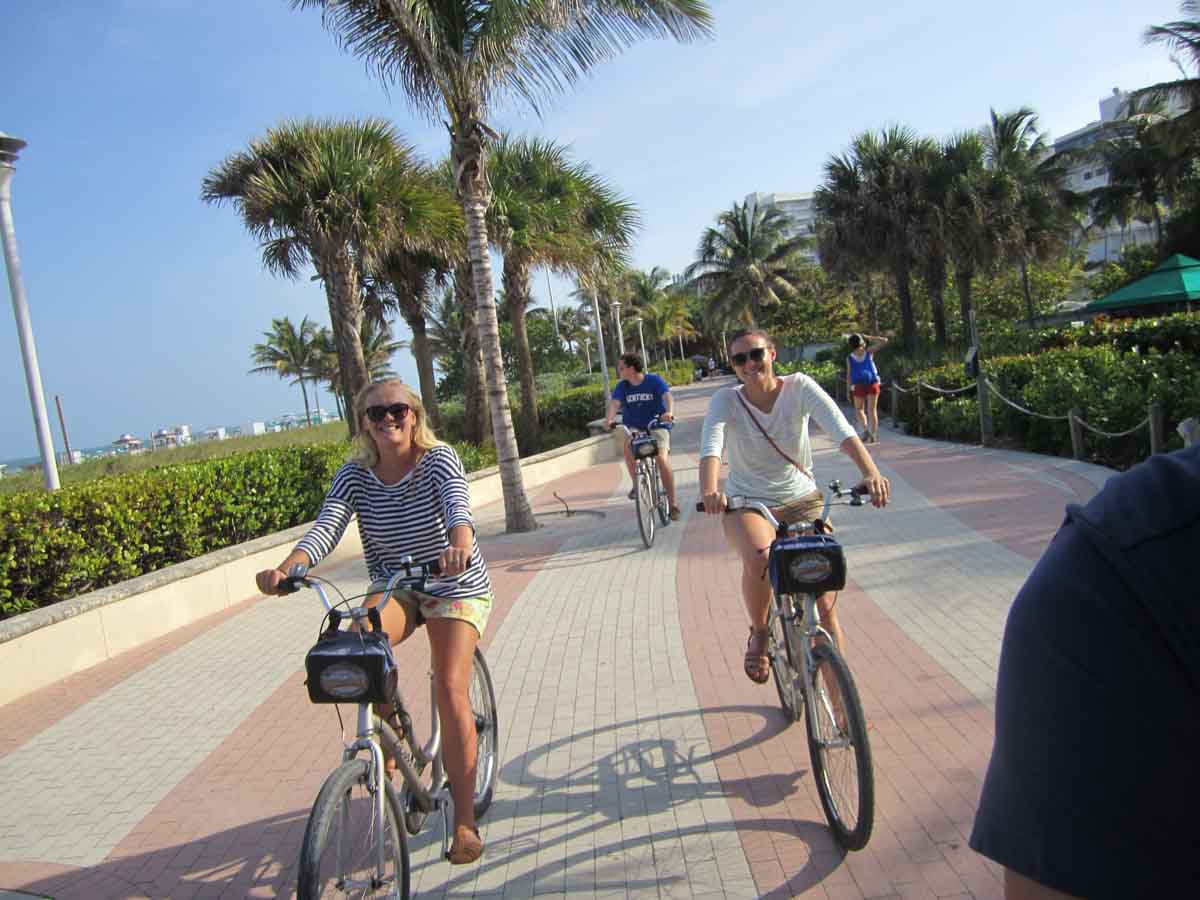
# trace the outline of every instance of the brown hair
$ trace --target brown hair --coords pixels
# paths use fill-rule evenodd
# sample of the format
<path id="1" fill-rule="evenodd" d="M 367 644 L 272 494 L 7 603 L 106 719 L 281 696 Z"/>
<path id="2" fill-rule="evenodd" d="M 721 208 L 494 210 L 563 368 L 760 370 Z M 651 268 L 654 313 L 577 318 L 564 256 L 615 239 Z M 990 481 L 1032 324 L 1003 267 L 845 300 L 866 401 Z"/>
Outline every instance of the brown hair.
<path id="1" fill-rule="evenodd" d="M 398 386 L 404 395 L 404 401 L 411 407 L 410 415 L 416 416 L 412 443 L 424 452 L 443 443 L 436 436 L 428 423 L 426 414 L 418 394 L 400 379 L 393 378 L 369 383 L 359 391 L 355 398 L 353 414 L 356 416 L 359 427 L 354 440 L 355 449 L 351 459 L 366 468 L 373 468 L 379 461 L 379 453 L 369 429 L 363 425 L 368 398 L 373 390 L 386 386 Z"/>
<path id="2" fill-rule="evenodd" d="M 760 329 L 743 329 L 735 332 L 730 336 L 726 351 L 735 343 L 739 340 L 750 337 L 761 337 L 765 342 L 767 346 L 773 349 L 775 348 L 774 342 L 770 335 L 765 331 Z"/>

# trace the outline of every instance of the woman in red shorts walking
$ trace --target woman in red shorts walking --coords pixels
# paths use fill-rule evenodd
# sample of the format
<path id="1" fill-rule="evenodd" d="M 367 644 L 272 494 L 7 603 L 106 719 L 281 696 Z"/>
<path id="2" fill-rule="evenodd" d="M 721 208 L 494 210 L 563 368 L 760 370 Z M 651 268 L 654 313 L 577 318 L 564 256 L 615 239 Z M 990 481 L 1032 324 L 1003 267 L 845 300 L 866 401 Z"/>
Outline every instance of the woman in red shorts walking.
<path id="1" fill-rule="evenodd" d="M 875 443 L 878 439 L 878 400 L 881 389 L 881 381 L 873 356 L 887 344 L 887 337 L 856 334 L 848 336 L 850 352 L 847 357 L 847 393 L 852 396 L 864 443 Z"/>

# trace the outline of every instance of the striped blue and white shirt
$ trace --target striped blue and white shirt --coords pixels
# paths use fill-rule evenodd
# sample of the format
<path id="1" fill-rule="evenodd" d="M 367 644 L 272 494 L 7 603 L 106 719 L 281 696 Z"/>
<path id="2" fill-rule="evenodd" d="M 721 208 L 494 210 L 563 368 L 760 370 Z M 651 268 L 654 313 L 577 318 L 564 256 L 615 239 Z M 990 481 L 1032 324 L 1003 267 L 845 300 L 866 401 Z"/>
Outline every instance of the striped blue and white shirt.
<path id="1" fill-rule="evenodd" d="M 400 558 L 410 555 L 415 563 L 434 562 L 449 545 L 449 531 L 462 523 L 473 527 L 464 469 L 456 452 L 449 445 L 439 445 L 425 452 L 412 471 L 396 484 L 385 485 L 371 470 L 355 462 L 345 463 L 336 473 L 317 520 L 295 549 L 303 550 L 315 565 L 332 551 L 342 537 L 352 515 L 356 515 L 369 576 L 373 582 L 385 580 L 400 568 Z M 432 595 L 448 598 L 465 598 L 491 595 L 490 581 L 478 543 L 474 543 L 469 567 L 454 579 L 429 581 L 426 590 Z"/>

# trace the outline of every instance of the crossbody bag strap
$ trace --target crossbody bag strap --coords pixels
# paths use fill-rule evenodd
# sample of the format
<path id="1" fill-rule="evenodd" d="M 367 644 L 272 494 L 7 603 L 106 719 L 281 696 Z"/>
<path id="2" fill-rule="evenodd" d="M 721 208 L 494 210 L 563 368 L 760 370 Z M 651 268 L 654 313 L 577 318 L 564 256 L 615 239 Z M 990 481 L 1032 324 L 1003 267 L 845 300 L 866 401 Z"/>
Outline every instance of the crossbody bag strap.
<path id="1" fill-rule="evenodd" d="M 742 405 L 751 420 L 773 448 L 778 453 L 786 460 L 807 477 L 813 479 L 812 473 L 786 453 L 771 437 L 752 411 L 740 393 L 735 392 L 734 395 Z"/>

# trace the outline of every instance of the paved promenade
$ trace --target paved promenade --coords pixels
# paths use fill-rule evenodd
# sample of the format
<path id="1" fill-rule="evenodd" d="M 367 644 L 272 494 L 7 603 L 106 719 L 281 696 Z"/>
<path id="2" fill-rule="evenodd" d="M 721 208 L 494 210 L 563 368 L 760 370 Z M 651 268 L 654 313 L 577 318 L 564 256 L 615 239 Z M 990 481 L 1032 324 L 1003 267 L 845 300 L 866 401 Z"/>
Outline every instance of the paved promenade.
<path id="1" fill-rule="evenodd" d="M 834 519 L 848 555 L 851 581 L 837 603 L 870 725 L 878 788 L 875 832 L 866 850 L 844 856 L 829 835 L 814 787 L 802 723 L 786 729 L 772 684 L 755 686 L 741 673 L 746 631 L 736 567 L 715 519 L 694 513 L 700 421 L 712 391 L 731 382 L 722 380 L 678 390 L 673 456 L 684 518 L 661 531 L 651 551 L 641 545 L 623 465 L 611 462 L 571 475 L 532 494 L 544 528 L 530 535 L 504 535 L 499 505 L 475 511 L 498 600 L 483 643 L 496 681 L 501 717 L 501 764 L 495 803 L 481 826 L 487 849 L 480 866 L 451 867 L 437 860 L 436 828 L 412 839 L 415 891 L 420 897 L 903 898 L 999 898 L 999 871 L 965 846 L 993 736 L 992 709 L 999 644 L 1009 603 L 1060 522 L 1064 504 L 1088 500 L 1110 472 L 1076 462 L 912 439 L 886 429 L 872 451 L 893 483 L 894 503 L 885 510 L 838 508 Z M 87 898 L 290 897 L 305 818 L 323 778 L 339 759 L 341 735 L 333 708 L 308 704 L 301 669 L 323 612 L 316 597 L 260 598 L 249 583 L 244 603 L 0 709 L 0 895 Z M 421 729 L 427 719 L 428 643 L 420 633 L 397 653 Z M 817 476 L 854 482 L 853 466 L 819 433 L 815 435 Z M 347 588 L 366 587 L 360 562 L 321 573 Z M 563 518 L 556 494 L 580 514 Z"/>

